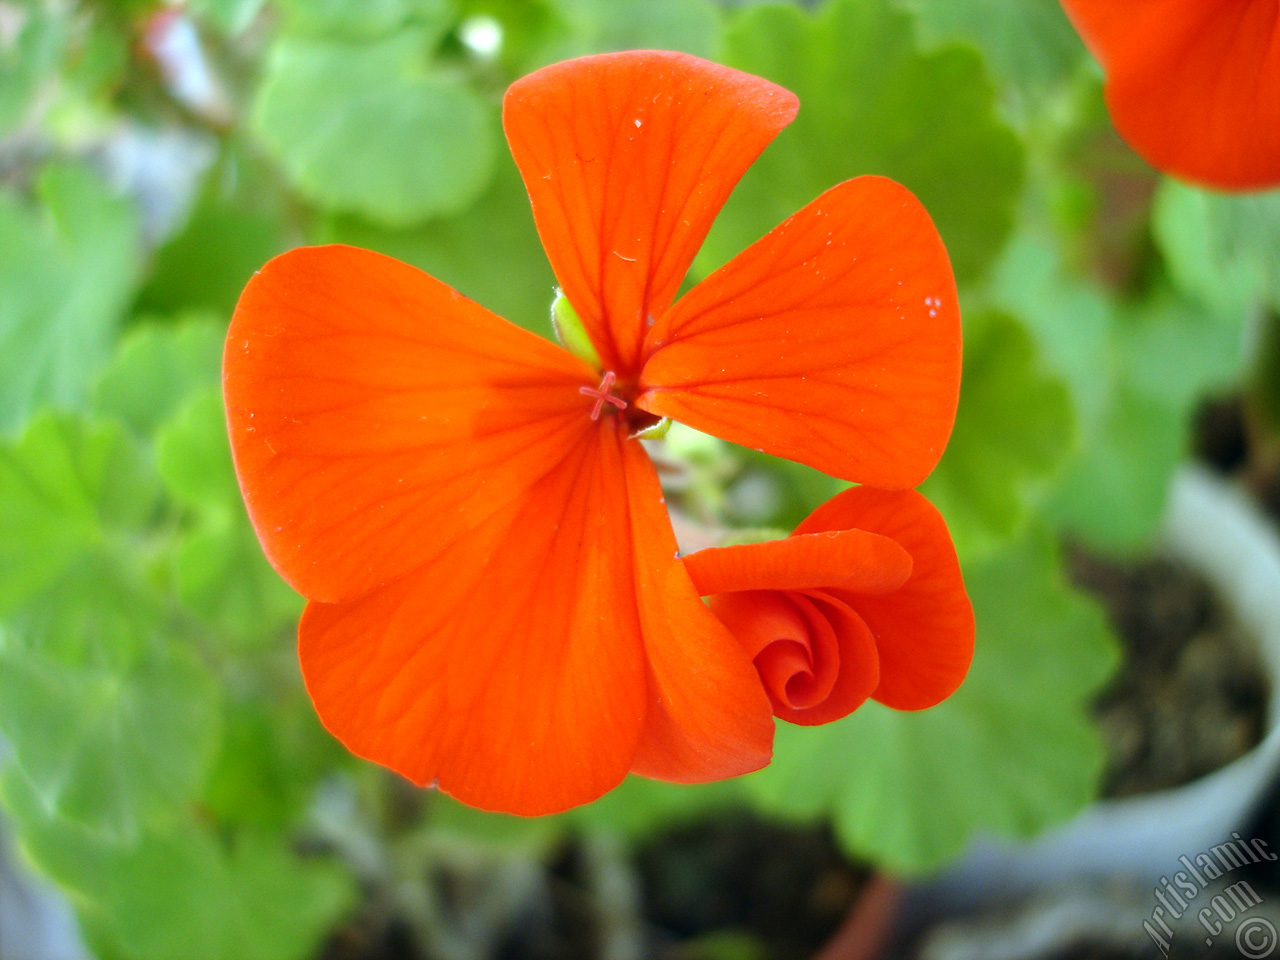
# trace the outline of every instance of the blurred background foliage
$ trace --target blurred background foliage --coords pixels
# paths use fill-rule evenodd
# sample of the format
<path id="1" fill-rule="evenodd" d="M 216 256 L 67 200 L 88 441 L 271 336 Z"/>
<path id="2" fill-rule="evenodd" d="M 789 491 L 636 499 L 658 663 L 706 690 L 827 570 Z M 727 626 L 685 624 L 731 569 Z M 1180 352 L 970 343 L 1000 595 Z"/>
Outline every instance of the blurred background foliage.
<path id="1" fill-rule="evenodd" d="M 69 893 L 95 953 L 120 960 L 302 960 L 361 903 L 382 896 L 437 956 L 459 955 L 423 862 L 480 869 L 508 884 L 570 834 L 592 851 L 623 851 L 655 829 L 732 808 L 775 819 L 830 822 L 846 852 L 886 871 L 914 874 L 946 864 L 977 834 L 1032 835 L 1076 812 L 1094 796 L 1103 755 L 1088 705 L 1115 665 L 1115 645 L 1097 604 L 1066 582 L 1059 550 L 1066 537 L 1116 555 L 1142 552 L 1158 523 L 1171 472 L 1186 455 L 1192 409 L 1207 393 L 1243 384 L 1260 421 L 1279 424 L 1280 337 L 1266 321 L 1280 305 L 1280 194 L 1228 199 L 1160 179 L 1117 140 L 1102 108 L 1100 77 L 1053 0 L 864 0 L 722 4 L 706 0 L 267 0 L 0 0 L 0 799 L 25 856 Z M 866 172 L 892 176 L 921 196 L 946 239 L 961 283 L 967 349 L 962 404 L 950 449 L 924 489 L 949 518 L 979 617 L 978 650 L 969 682 L 938 710 L 904 715 L 871 705 L 829 728 L 781 727 L 773 766 L 745 780 L 689 789 L 634 780 L 595 805 L 549 820 L 521 821 L 467 811 L 441 796 L 407 793 L 381 771 L 352 759 L 320 730 L 299 682 L 292 637 L 301 603 L 264 562 L 243 511 L 228 455 L 218 385 L 222 336 L 241 286 L 265 260 L 296 244 L 340 241 L 370 247 L 420 266 L 502 315 L 545 334 L 553 282 L 499 124 L 500 97 L 509 81 L 557 58 L 636 46 L 686 50 L 773 79 L 800 95 L 801 114 L 743 179 L 694 266 L 701 277 L 835 182 Z M 683 465 L 673 500 L 685 517 L 712 528 L 789 528 L 840 486 L 828 477 L 676 428 L 662 453 Z"/>

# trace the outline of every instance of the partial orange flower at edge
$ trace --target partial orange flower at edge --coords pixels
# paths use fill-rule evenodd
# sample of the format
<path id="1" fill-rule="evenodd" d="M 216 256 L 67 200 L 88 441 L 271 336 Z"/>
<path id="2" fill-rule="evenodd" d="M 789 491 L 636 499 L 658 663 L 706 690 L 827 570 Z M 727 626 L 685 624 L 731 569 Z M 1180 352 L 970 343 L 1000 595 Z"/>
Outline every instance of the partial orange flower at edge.
<path id="1" fill-rule="evenodd" d="M 1271 0 L 1062 0 L 1062 6 L 1107 73 L 1106 98 L 1116 129 L 1152 166 L 1172 176 L 1222 190 L 1256 190 L 1280 185 L 1280 5 Z"/>
<path id="2" fill-rule="evenodd" d="M 860 486 L 841 493 L 818 508 L 787 539 L 702 550 L 684 558 L 698 593 L 711 597 L 711 607 L 753 661 L 777 717 L 802 725 L 824 724 L 846 716 L 870 698 L 900 710 L 919 710 L 935 705 L 957 689 L 968 671 L 974 648 L 975 621 L 953 545 L 941 514 L 916 491 L 884 491 Z"/>
<path id="3" fill-rule="evenodd" d="M 301 248 L 276 258 L 248 283 L 228 332 L 223 382 L 234 458 L 250 517 L 271 562 L 309 602 L 298 632 L 304 679 L 324 725 L 353 752 L 480 808 L 526 814 L 550 813 L 594 799 L 634 772 L 684 783 L 737 775 L 767 764 L 773 735 L 769 704 L 747 656 L 700 599 L 679 559 L 656 474 L 634 433 L 663 415 L 852 480 L 913 487 L 933 468 L 950 433 L 958 393 L 961 340 L 954 282 L 945 250 L 926 212 L 905 189 L 871 176 L 837 185 L 670 306 L 712 219 L 742 173 L 797 110 L 794 96 L 766 81 L 688 56 L 650 51 L 588 57 L 539 70 L 509 88 L 503 119 L 550 261 L 602 359 L 601 370 L 494 315 L 411 266 L 350 247 Z"/>

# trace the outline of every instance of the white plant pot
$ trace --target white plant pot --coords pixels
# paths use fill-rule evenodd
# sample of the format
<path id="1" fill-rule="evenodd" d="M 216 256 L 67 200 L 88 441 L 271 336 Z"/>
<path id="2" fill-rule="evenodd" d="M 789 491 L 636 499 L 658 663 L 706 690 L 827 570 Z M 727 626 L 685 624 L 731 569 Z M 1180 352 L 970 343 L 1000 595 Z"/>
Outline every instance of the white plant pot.
<path id="1" fill-rule="evenodd" d="M 1163 530 L 1164 555 L 1187 564 L 1209 583 L 1230 615 L 1256 641 L 1271 684 L 1266 736 L 1251 751 L 1223 768 L 1183 786 L 1141 796 L 1098 802 L 1064 825 L 1027 844 L 980 840 L 956 867 L 927 887 L 927 900 L 961 906 L 1006 899 L 1050 885 L 1119 877 L 1153 884 L 1179 870 L 1178 857 L 1191 857 L 1231 838 L 1232 831 L 1243 831 L 1280 771 L 1280 536 L 1272 519 L 1264 515 L 1245 491 L 1197 466 L 1184 466 L 1173 479 Z"/>

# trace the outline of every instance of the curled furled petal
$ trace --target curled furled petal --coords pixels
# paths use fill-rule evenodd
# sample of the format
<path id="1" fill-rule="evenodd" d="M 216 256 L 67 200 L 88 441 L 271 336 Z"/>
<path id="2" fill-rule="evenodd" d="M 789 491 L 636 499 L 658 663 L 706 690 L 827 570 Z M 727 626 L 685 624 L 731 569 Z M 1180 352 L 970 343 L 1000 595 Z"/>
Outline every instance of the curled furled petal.
<path id="1" fill-rule="evenodd" d="M 878 657 L 870 630 L 846 604 L 820 592 L 807 595 L 799 592 L 763 590 L 721 594 L 713 597 L 710 606 L 751 657 L 776 717 L 801 725 L 817 725 L 838 719 L 858 708 L 878 684 Z"/>
<path id="2" fill-rule="evenodd" d="M 919 709 L 935 704 L 953 692 L 965 676 L 973 653 L 974 621 L 958 563 L 943 519 L 927 500 L 915 491 L 884 491 L 861 487 L 846 491 L 821 506 L 785 540 L 699 551 L 684 560 L 701 592 L 711 595 L 710 605 L 753 660 L 777 716 L 801 724 L 823 723 L 843 716 L 870 697 L 897 709 Z M 894 544 L 902 553 L 883 548 L 883 540 Z"/>
<path id="3" fill-rule="evenodd" d="M 912 574 L 898 590 L 880 595 L 859 593 L 834 586 L 827 591 L 855 609 L 873 633 L 880 660 L 880 681 L 872 698 L 896 709 L 911 710 L 929 707 L 949 696 L 963 681 L 972 659 L 975 630 L 973 611 L 964 586 L 961 569 L 943 517 L 924 496 L 914 491 L 886 491 L 860 487 L 845 491 L 825 503 L 795 529 L 799 534 L 838 529 L 862 529 L 894 539 L 913 558 Z"/>

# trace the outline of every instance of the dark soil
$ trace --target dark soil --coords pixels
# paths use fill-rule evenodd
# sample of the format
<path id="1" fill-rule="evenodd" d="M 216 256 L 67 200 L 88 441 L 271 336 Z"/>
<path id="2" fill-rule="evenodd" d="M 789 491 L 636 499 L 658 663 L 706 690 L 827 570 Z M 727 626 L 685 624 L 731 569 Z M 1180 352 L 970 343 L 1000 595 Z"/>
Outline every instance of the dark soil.
<path id="1" fill-rule="evenodd" d="M 1247 465 L 1250 452 L 1250 445 L 1245 424 L 1243 404 L 1239 396 L 1228 396 L 1206 400 L 1196 412 L 1193 425 L 1193 448 L 1196 458 L 1220 472 L 1229 474 L 1237 472 Z"/>
<path id="2" fill-rule="evenodd" d="M 637 866 L 643 882 L 647 918 L 660 937 L 654 956 L 672 959 L 712 954 L 688 952 L 687 942 L 712 935 L 756 942 L 761 950 L 751 956 L 793 960 L 812 956 L 832 935 L 868 878 L 867 872 L 843 859 L 827 831 L 801 831 L 741 815 L 718 821 L 687 826 L 653 838 L 637 852 Z"/>
<path id="3" fill-rule="evenodd" d="M 1076 583 L 1096 596 L 1104 605 L 1124 647 L 1121 669 L 1095 702 L 1095 712 L 1107 742 L 1108 756 L 1102 795 L 1116 798 L 1184 785 L 1231 762 L 1257 744 L 1264 734 L 1268 683 L 1252 643 L 1224 613 L 1207 585 L 1194 574 L 1171 561 L 1156 559 L 1132 563 L 1110 562 L 1076 547 L 1069 552 L 1070 571 Z"/>
<path id="4" fill-rule="evenodd" d="M 383 915 L 375 909 L 367 906 L 332 933 L 317 960 L 424 960 L 414 946 L 411 934 L 403 923 Z"/>
<path id="5" fill-rule="evenodd" d="M 1193 450 L 1199 460 L 1221 473 L 1240 479 L 1263 508 L 1280 523 L 1280 437 L 1258 425 L 1258 417 L 1251 418 L 1244 402 L 1239 395 L 1231 394 L 1206 400 L 1196 413 L 1193 428 Z"/>
<path id="6" fill-rule="evenodd" d="M 649 838 L 628 857 L 641 893 L 642 909 L 635 947 L 644 960 L 799 960 L 813 956 L 835 931 L 867 882 L 867 871 L 844 860 L 828 831 L 788 828 L 743 814 L 721 814 L 718 818 L 681 825 Z M 547 894 L 512 923 L 491 955 L 495 960 L 593 960 L 601 955 L 600 916 L 592 897 L 582 848 L 570 841 L 545 865 Z M 331 936 L 318 960 L 437 960 L 418 949 L 405 923 L 373 906 L 372 901 Z M 467 905 L 460 901 L 453 908 L 463 912 Z"/>

